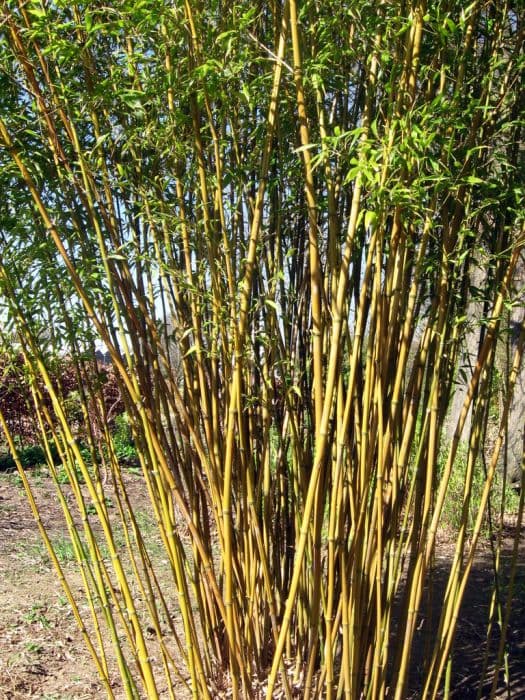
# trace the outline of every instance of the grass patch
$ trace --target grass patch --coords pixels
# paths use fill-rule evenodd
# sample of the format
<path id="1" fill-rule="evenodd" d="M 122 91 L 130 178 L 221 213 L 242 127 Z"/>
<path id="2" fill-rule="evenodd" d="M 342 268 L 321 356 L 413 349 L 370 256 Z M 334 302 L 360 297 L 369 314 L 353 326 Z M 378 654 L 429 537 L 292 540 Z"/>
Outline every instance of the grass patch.
<path id="1" fill-rule="evenodd" d="M 44 544 L 40 542 L 19 542 L 17 546 L 17 550 L 20 555 L 30 560 L 31 564 L 40 569 L 50 565 L 50 561 L 49 556 Z M 75 551 L 73 545 L 67 536 L 60 535 L 52 541 L 53 548 L 58 559 L 61 564 L 67 564 L 76 561 Z"/>
<path id="2" fill-rule="evenodd" d="M 31 608 L 31 610 L 23 616 L 23 621 L 30 623 L 36 623 L 40 624 L 43 628 L 48 629 L 51 627 L 51 623 L 45 614 L 47 607 L 46 605 L 39 603 L 35 603 Z"/>
<path id="3" fill-rule="evenodd" d="M 468 451 L 465 445 L 458 449 L 457 458 L 450 477 L 447 493 L 443 507 L 442 522 L 446 528 L 456 533 L 461 524 L 467 466 Z M 498 471 L 495 476 L 491 487 L 490 500 L 493 518 L 497 518 L 502 510 L 504 515 L 513 515 L 518 512 L 519 500 L 519 493 L 507 482 L 503 491 L 503 475 Z M 468 531 L 472 530 L 478 513 L 486 480 L 486 474 L 482 462 L 479 458 L 474 467 L 472 479 L 470 499 L 468 507 L 467 526 Z M 488 517 L 485 513 L 483 529 L 484 534 L 488 534 Z M 440 460 L 440 467 L 443 468 L 447 456 Z"/>

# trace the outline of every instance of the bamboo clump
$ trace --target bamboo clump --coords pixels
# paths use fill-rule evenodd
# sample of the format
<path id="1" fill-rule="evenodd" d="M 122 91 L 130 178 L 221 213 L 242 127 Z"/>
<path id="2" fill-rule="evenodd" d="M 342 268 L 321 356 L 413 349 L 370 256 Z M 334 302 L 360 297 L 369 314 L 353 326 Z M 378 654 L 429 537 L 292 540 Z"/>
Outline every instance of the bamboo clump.
<path id="1" fill-rule="evenodd" d="M 29 478 L 17 460 L 31 507 L 108 697 L 115 697 L 111 668 L 114 658 L 126 697 L 178 697 L 181 686 L 195 699 L 216 697 L 226 685 L 233 698 L 403 698 L 416 685 L 421 698 L 436 698 L 449 676 L 457 619 L 488 509 L 492 508 L 498 467 L 525 342 L 523 318 L 514 344 L 495 440 L 486 437 L 498 348 L 505 342 L 505 315 L 516 302 L 515 276 L 523 264 L 523 185 L 517 172 L 522 23 L 517 3 L 407 3 L 402 13 L 389 4 L 279 1 L 265 4 L 168 2 L 70 4 L 15 0 L 1 2 L 0 69 L 5 91 L 0 103 L 0 161 L 5 197 L 0 209 L 0 287 L 3 351 L 22 356 L 33 411 L 79 566 L 89 613 L 86 620 L 38 514 Z M 151 555 L 128 493 L 124 468 L 116 453 L 94 352 L 106 348 L 116 374 L 167 567 L 161 571 Z M 411 669 L 418 624 L 424 618 L 444 506 L 461 444 L 467 453 L 460 521 L 445 596 L 421 677 Z M 445 426 L 465 335 L 479 322 L 479 348 L 453 434 L 447 439 Z M 72 359 L 86 429 L 76 435 L 65 407 L 65 393 L 50 369 L 57 354 Z M 483 285 L 484 319 L 468 318 L 474 267 L 488 269 Z M 472 520 L 472 483 L 483 458 L 487 463 L 484 487 Z M 66 499 L 50 450 L 56 445 L 74 497 Z M 513 599 L 510 592 L 493 600 L 506 629 Z M 16 458 L 17 438 L 0 414 L 5 441 Z M 107 498 L 116 500 L 116 517 L 108 513 Z M 498 650 L 498 670 L 504 660 L 503 639 Z"/>

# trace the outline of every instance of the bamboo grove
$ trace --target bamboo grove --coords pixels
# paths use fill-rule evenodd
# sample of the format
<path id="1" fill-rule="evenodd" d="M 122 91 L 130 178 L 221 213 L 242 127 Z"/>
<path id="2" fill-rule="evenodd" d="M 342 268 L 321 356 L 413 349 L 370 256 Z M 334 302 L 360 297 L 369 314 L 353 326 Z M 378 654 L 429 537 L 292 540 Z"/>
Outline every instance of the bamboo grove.
<path id="1" fill-rule="evenodd" d="M 518 2 L 275 0 L 268 2 L 173 0 L 94 2 L 2 0 L 0 14 L 0 277 L 3 355 L 24 360 L 16 365 L 31 389 L 31 414 L 55 477 L 54 448 L 68 474 L 72 498 L 57 478 L 56 492 L 79 564 L 84 591 L 72 589 L 41 520 L 26 471 L 18 464 L 31 506 L 108 697 L 116 696 L 111 669 L 117 668 L 126 697 L 214 698 L 226 687 L 233 698 L 371 698 L 436 697 L 451 676 L 457 618 L 487 512 L 497 513 L 502 495 L 494 488 L 525 337 L 522 316 L 511 342 L 504 321 L 520 307 L 514 276 L 523 263 L 523 118 L 520 81 L 523 67 L 523 16 Z M 110 354 L 168 567 L 161 576 L 144 543 L 115 448 L 93 353 L 102 346 Z M 423 638 L 418 630 L 431 600 L 434 559 L 448 487 L 461 448 L 466 455 L 460 519 L 439 616 Z M 444 430 L 466 332 L 473 324 L 479 331 L 478 357 L 465 378 L 465 399 L 449 439 Z M 52 367 L 57 355 L 72 361 L 84 420 L 82 436 L 74 429 Z M 512 597 L 495 587 L 493 613 L 502 621 L 499 653 L 485 669 L 495 695 L 505 662 L 505 633 Z M 495 357 L 504 342 L 511 355 L 500 410 L 492 420 Z M 484 466 L 483 491 L 471 519 L 473 475 Z M 6 441 L 16 457 L 18 438 L 0 415 Z M 473 296 L 482 301 L 483 316 L 472 320 L 467 309 Z M 427 645 L 424 668 L 414 664 L 415 643 Z M 109 516 L 108 497 L 117 505 L 118 523 Z"/>

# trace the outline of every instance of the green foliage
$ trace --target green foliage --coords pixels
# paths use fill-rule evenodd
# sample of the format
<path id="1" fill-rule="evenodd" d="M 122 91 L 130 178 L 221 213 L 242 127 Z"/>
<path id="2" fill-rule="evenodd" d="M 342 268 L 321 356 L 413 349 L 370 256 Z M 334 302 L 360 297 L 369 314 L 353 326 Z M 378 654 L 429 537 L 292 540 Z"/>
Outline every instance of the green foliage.
<path id="1" fill-rule="evenodd" d="M 454 535 L 462 523 L 462 509 L 464 498 L 467 469 L 467 446 L 461 445 L 451 475 L 448 489 L 443 509 L 443 525 L 450 537 Z M 490 494 L 490 513 L 493 520 L 493 527 L 498 527 L 500 515 L 504 518 L 513 516 L 517 513 L 520 499 L 519 492 L 508 483 L 504 485 L 502 473 L 498 471 L 492 483 Z M 478 459 L 475 466 L 472 481 L 470 499 L 466 524 L 467 533 L 471 533 L 480 507 L 481 499 L 487 476 L 486 469 L 482 459 Z M 484 535 L 489 534 L 488 510 L 485 514 L 483 530 Z M 444 454 L 440 460 L 440 470 L 442 470 L 444 462 Z"/>
<path id="2" fill-rule="evenodd" d="M 47 629 L 51 626 L 51 622 L 46 615 L 47 609 L 47 605 L 39 603 L 32 606 L 30 611 L 23 617 L 24 621 L 31 623 L 37 623 L 43 627 Z"/>
<path id="3" fill-rule="evenodd" d="M 20 448 L 18 452 L 20 463 L 23 468 L 34 468 L 47 463 L 46 454 L 43 448 L 38 445 L 28 445 L 30 446 Z M 0 454 L 0 471 L 12 471 L 16 469 L 16 463 L 12 455 L 8 452 L 4 452 Z M 58 452 L 55 446 L 51 444 L 51 450 L 54 461 L 58 464 L 60 460 Z"/>
<path id="4" fill-rule="evenodd" d="M 131 429 L 127 415 L 124 413 L 119 415 L 115 418 L 112 436 L 115 453 L 120 462 L 129 466 L 133 466 L 138 462 L 138 458 L 135 444 L 132 436 Z"/>
<path id="5" fill-rule="evenodd" d="M 73 545 L 71 541 L 68 537 L 62 536 L 56 538 L 53 543 L 54 550 L 60 563 L 64 565 L 76 561 L 76 556 L 75 551 Z"/>
<path id="6" fill-rule="evenodd" d="M 504 487 L 503 498 L 503 506 L 502 510 L 504 515 L 511 516 L 517 515 L 520 501 L 520 496 L 519 489 L 507 482 Z M 496 482 L 495 492 L 498 493 L 498 490 L 501 494 L 503 478 L 500 475 Z M 496 499 L 496 508 L 498 503 Z"/>
<path id="7" fill-rule="evenodd" d="M 65 484 L 71 484 L 71 479 L 70 474 L 71 466 L 67 467 L 62 464 L 59 464 L 56 470 L 56 477 L 57 483 L 64 485 Z M 74 469 L 75 473 L 73 477 L 73 480 L 78 483 L 84 483 L 84 479 L 81 472 L 79 468 L 75 465 Z"/>
<path id="8" fill-rule="evenodd" d="M 443 524 L 452 536 L 456 533 L 462 522 L 462 508 L 464 497 L 467 468 L 467 448 L 463 445 L 459 451 L 450 477 L 448 490 L 443 509 Z M 480 460 L 475 467 L 472 482 L 470 501 L 467 520 L 467 531 L 471 532 L 479 507 L 486 476 Z M 440 462 L 440 470 L 442 470 L 446 456 L 442 455 Z"/>

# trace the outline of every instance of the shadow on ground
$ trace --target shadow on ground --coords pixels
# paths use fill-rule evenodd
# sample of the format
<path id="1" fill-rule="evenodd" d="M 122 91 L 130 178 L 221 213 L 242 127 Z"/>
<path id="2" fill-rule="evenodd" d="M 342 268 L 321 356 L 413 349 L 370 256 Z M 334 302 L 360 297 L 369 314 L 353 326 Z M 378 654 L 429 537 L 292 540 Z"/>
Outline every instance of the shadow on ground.
<path id="1" fill-rule="evenodd" d="M 454 700 L 466 700 L 490 697 L 500 640 L 499 614 L 495 613 L 490 639 L 487 643 L 487 634 L 492 596 L 495 581 L 493 555 L 488 542 L 480 550 L 473 566 L 459 615 L 454 645 L 449 697 Z M 525 539 L 522 532 L 518 557 L 511 612 L 506 641 L 507 675 L 500 668 L 496 698 L 525 698 Z M 439 554 L 433 571 L 431 604 L 426 606 L 419 622 L 412 660 L 407 697 L 414 700 L 421 697 L 421 672 L 425 665 L 425 658 L 434 644 L 443 600 L 452 561 L 453 551 L 448 553 L 439 547 Z M 507 596 L 511 565 L 514 530 L 506 527 L 503 536 L 498 583 L 499 597 L 504 607 Z"/>

